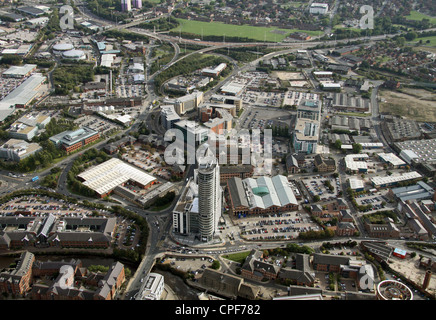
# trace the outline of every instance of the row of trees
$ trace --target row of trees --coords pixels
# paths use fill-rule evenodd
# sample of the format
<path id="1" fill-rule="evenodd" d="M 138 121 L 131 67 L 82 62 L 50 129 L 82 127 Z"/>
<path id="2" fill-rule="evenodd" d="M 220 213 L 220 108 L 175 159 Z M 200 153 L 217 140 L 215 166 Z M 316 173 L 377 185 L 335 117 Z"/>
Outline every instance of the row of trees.
<path id="1" fill-rule="evenodd" d="M 175 28 L 179 26 L 180 25 L 178 21 L 174 18 L 172 17 L 168 17 L 170 18 L 160 18 L 160 19 L 142 23 L 137 26 L 137 27 L 145 29 L 149 29 L 159 31 L 167 31 Z"/>
<path id="2" fill-rule="evenodd" d="M 219 65 L 221 63 L 226 63 L 228 62 L 225 58 L 208 55 L 195 54 L 180 61 L 169 68 L 163 71 L 156 76 L 154 81 L 156 90 L 158 90 L 164 82 L 174 77 L 179 75 L 188 76 L 192 74 L 196 70 L 211 66 Z"/>
<path id="3" fill-rule="evenodd" d="M 333 230 L 329 229 L 323 229 L 325 230 L 316 231 L 312 230 L 305 232 L 299 233 L 299 239 L 306 240 L 324 239 L 329 238 L 333 238 L 335 234 Z"/>

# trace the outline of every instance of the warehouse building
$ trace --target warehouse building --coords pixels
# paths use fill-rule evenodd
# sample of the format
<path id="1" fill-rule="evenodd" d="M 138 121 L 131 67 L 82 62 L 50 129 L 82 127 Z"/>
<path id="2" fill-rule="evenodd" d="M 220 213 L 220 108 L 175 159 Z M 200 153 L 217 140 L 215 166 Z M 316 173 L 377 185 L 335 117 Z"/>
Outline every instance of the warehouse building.
<path id="1" fill-rule="evenodd" d="M 389 167 L 397 169 L 397 168 L 401 168 L 406 166 L 406 163 L 393 153 L 378 153 L 379 158 L 385 163 L 386 163 L 390 166 Z"/>
<path id="2" fill-rule="evenodd" d="M 220 64 L 214 68 L 206 68 L 202 69 L 202 75 L 207 76 L 214 77 L 218 77 L 221 73 L 227 66 L 227 64 L 223 63 Z"/>
<path id="3" fill-rule="evenodd" d="M 386 137 L 389 142 L 394 142 L 410 140 L 417 139 L 421 138 L 422 134 L 416 122 L 412 120 L 401 119 L 395 118 L 385 117 L 384 121 L 381 123 L 381 127 Z"/>
<path id="4" fill-rule="evenodd" d="M 412 172 L 408 172 L 401 174 L 395 174 L 388 176 L 375 176 L 370 179 L 373 186 L 377 188 L 382 188 L 394 186 L 401 182 L 411 181 L 418 180 L 422 178 L 421 174 L 415 171 L 410 171 Z"/>
<path id="5" fill-rule="evenodd" d="M 3 72 L 2 77 L 7 78 L 22 78 L 30 76 L 32 72 L 36 71 L 37 65 L 35 64 L 26 64 L 22 66 L 11 66 L 10 68 Z"/>
<path id="6" fill-rule="evenodd" d="M 396 142 L 394 145 L 394 149 L 399 152 L 402 157 L 406 162 L 414 164 L 423 163 L 436 163 L 436 139 L 424 139 L 422 140 L 412 140 L 400 142 Z"/>
<path id="7" fill-rule="evenodd" d="M 281 175 L 270 177 L 263 176 L 256 179 L 250 178 L 242 179 L 237 177 L 233 177 L 227 181 L 227 188 L 231 206 L 231 210 L 234 215 L 261 214 L 276 213 L 286 211 L 293 211 L 298 209 L 298 203 L 294 193 L 286 177 Z"/>
<path id="8" fill-rule="evenodd" d="M 102 198 L 110 194 L 117 186 L 122 185 L 129 181 L 141 188 L 147 189 L 156 183 L 156 178 L 118 159 L 114 158 L 109 160 L 81 173 L 77 176 L 83 183 L 86 186 L 93 190 Z"/>
<path id="9" fill-rule="evenodd" d="M 355 173 L 366 173 L 368 170 L 368 163 L 367 161 L 369 158 L 368 154 L 351 154 L 346 156 L 344 160 L 345 162 L 346 169 L 348 172 Z"/>
<path id="10" fill-rule="evenodd" d="M 24 108 L 28 106 L 32 101 L 36 99 L 41 95 L 40 88 L 43 83 L 48 79 L 41 74 L 33 74 L 23 82 L 20 86 L 15 89 L 4 98 L 0 103 L 0 110 L 10 109 L 17 108 Z"/>
<path id="11" fill-rule="evenodd" d="M 330 102 L 331 106 L 338 111 L 351 112 L 366 112 L 370 111 L 371 104 L 369 99 L 365 99 L 359 96 L 354 96 L 350 94 L 342 93 L 329 93 L 326 97 Z"/>

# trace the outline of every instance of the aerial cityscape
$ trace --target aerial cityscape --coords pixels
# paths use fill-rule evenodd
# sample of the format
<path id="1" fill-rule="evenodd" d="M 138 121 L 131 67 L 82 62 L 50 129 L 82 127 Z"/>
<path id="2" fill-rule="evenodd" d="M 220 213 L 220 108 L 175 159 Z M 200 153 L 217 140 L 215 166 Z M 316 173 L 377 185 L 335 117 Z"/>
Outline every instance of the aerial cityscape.
<path id="1" fill-rule="evenodd" d="M 265 315 L 261 301 L 306 300 L 436 300 L 436 199 L 436 6 L 434 0 L 360 0 L 354 1 L 332 0 L 246 0 L 2 0 L 0 10 L 0 300 L 134 300 L 239 302 L 214 309 L 181 304 L 170 313 L 176 315 Z"/>

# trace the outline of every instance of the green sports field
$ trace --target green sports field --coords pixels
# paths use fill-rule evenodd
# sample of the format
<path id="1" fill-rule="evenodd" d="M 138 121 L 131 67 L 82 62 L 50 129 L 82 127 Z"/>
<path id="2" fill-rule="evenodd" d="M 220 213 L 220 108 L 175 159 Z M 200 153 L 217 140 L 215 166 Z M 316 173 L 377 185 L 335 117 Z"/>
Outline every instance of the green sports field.
<path id="1" fill-rule="evenodd" d="M 432 17 L 421 13 L 416 11 L 411 11 L 410 15 L 404 17 L 407 19 L 412 20 L 417 20 L 421 21 L 424 17 L 425 18 L 429 19 L 430 23 L 436 23 L 436 17 Z"/>
<path id="2" fill-rule="evenodd" d="M 259 41 L 281 41 L 288 35 L 294 32 L 304 32 L 312 36 L 322 35 L 322 33 L 317 31 L 309 31 L 293 29 L 278 29 L 274 27 L 260 27 L 245 25 L 232 25 L 219 22 L 205 22 L 182 19 L 177 19 L 181 26 L 170 30 L 174 32 L 184 32 L 198 35 L 199 37 L 212 35 L 217 36 L 227 37 L 244 37 Z"/>

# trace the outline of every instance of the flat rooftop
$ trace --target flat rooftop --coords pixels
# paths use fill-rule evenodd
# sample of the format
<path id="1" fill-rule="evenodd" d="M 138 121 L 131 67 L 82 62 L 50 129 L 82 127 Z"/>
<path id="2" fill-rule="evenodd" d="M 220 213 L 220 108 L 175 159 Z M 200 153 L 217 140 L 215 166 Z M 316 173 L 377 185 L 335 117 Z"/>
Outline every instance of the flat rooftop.
<path id="1" fill-rule="evenodd" d="M 135 167 L 115 158 L 113 158 L 82 173 L 77 176 L 84 180 L 84 184 L 99 194 L 102 195 L 110 192 L 117 186 L 131 180 L 145 186 L 157 179 Z"/>

